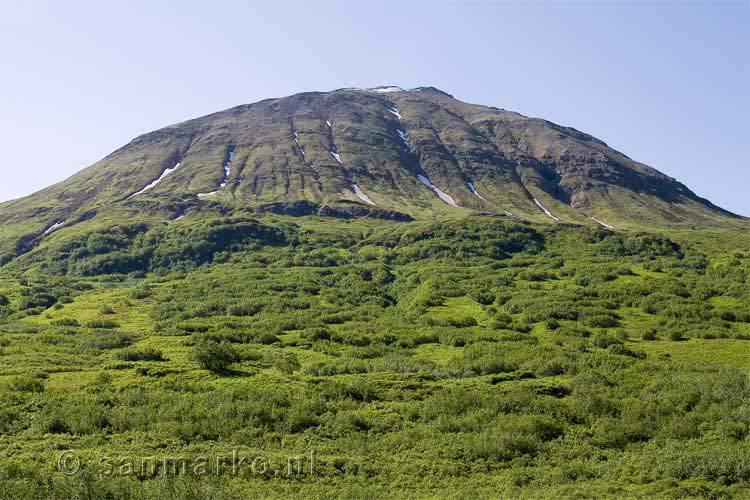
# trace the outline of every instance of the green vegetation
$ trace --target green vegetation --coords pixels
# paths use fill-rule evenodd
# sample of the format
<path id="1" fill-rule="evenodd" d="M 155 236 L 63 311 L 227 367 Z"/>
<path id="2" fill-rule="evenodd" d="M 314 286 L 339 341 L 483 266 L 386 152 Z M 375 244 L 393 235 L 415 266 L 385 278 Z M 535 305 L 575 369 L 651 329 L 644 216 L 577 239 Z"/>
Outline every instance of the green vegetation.
<path id="1" fill-rule="evenodd" d="M 742 498 L 750 487 L 750 245 L 745 234 L 723 230 L 662 233 L 617 232 L 572 225 L 542 226 L 489 217 L 414 223 L 272 217 L 217 217 L 167 225 L 132 223 L 62 235 L 37 251 L 0 268 L 0 498 L 14 499 L 431 498 Z M 175 474 L 160 461 L 180 457 L 232 457 L 233 453 L 267 460 L 267 469 Z M 67 476 L 59 466 L 62 451 L 75 452 L 81 469 Z M 301 473 L 288 474 L 288 457 L 311 457 Z M 127 467 L 122 458 L 152 457 L 156 467 Z"/>

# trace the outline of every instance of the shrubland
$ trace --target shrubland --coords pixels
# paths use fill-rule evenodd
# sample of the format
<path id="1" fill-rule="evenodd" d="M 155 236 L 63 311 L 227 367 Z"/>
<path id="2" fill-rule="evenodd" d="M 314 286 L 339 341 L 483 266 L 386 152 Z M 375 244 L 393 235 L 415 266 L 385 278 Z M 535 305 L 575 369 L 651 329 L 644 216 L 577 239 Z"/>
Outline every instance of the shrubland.
<path id="1" fill-rule="evenodd" d="M 550 227 L 484 217 L 438 222 L 333 221 L 314 218 L 223 218 L 167 225 L 125 224 L 58 239 L 30 259 L 11 262 L 0 269 L 0 460 L 0 498 L 253 498 L 257 497 L 552 498 L 740 498 L 750 484 L 750 245 L 742 234 L 616 232 L 572 225 Z M 229 456 L 235 451 L 280 460 L 314 452 L 315 468 L 293 478 L 272 469 L 260 474 L 161 475 L 140 471 L 103 476 L 96 464 L 101 457 Z M 56 466 L 61 451 L 73 450 L 83 463 L 77 474 L 65 475 Z"/>

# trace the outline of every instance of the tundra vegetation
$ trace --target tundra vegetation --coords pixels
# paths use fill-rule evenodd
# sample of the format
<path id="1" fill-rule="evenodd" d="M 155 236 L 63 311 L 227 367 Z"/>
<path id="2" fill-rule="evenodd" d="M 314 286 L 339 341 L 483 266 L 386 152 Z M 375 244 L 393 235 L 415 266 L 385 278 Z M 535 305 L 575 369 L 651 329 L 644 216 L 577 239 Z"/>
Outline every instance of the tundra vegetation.
<path id="1" fill-rule="evenodd" d="M 0 499 L 56 499 L 424 498 L 741 498 L 750 489 L 750 244 L 745 233 L 722 230 L 643 232 L 565 225 L 540 225 L 482 216 L 438 222 L 402 222 L 269 216 L 262 219 L 217 217 L 166 224 L 124 223 L 61 235 L 27 259 L 15 259 L 0 269 Z M 233 453 L 267 459 L 265 470 L 196 474 L 126 467 L 122 457 L 231 457 Z M 59 456 L 69 449 L 81 465 L 72 475 L 60 469 Z M 312 456 L 301 473 L 287 474 L 287 457 Z"/>

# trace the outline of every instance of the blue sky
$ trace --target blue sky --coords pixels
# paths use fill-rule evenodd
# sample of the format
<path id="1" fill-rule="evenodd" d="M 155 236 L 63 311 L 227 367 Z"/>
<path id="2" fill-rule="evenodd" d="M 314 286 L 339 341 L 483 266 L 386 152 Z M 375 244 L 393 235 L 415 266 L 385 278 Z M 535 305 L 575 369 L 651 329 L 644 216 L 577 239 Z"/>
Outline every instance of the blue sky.
<path id="1" fill-rule="evenodd" d="M 435 85 L 462 100 L 500 107 L 543 118 L 593 134 L 619 150 L 684 182 L 695 192 L 732 211 L 750 216 L 748 161 L 750 150 L 748 58 L 750 9 L 748 2 L 491 2 L 487 1 L 377 2 L 190 2 L 69 2 L 0 0 L 0 59 L 4 67 L 0 85 L 0 201 L 21 196 L 61 180 L 92 163 L 143 132 L 239 104 L 305 91 L 390 84 L 408 87 Z"/>

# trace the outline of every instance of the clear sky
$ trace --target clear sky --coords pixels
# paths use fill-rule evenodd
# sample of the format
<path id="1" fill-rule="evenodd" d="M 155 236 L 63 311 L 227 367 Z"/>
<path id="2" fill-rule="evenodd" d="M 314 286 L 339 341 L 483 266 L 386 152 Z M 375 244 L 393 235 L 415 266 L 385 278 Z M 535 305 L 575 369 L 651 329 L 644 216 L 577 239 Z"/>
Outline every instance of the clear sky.
<path id="1" fill-rule="evenodd" d="M 21 196 L 58 181 L 97 160 L 141 133 L 239 104 L 306 91 L 391 84 L 406 88 L 433 85 L 465 101 L 495 106 L 546 119 L 590 133 L 632 157 L 681 180 L 699 194 L 732 211 L 750 216 L 748 53 L 750 46 L 750 4 L 745 0 L 734 2 L 529 2 L 451 1 L 410 2 L 242 1 L 82 1 L 0 0 L 0 201 Z"/>

